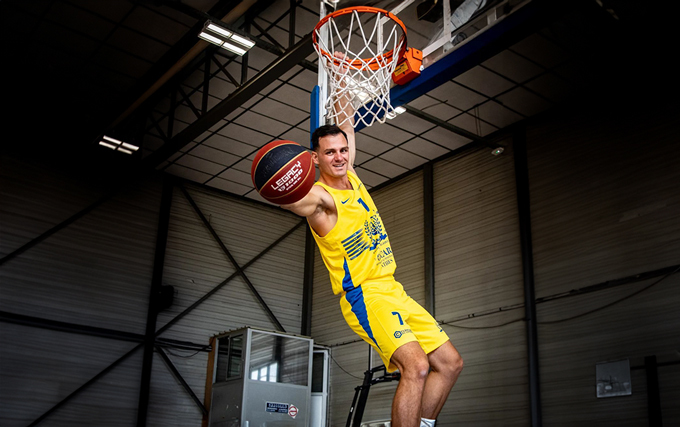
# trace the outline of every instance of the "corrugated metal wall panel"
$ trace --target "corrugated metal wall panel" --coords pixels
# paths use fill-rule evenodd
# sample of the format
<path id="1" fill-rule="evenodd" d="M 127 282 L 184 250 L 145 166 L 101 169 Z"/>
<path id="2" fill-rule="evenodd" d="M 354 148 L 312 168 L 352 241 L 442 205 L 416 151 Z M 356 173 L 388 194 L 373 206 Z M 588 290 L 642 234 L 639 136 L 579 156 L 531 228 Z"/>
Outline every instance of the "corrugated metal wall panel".
<path id="1" fill-rule="evenodd" d="M 161 191 L 160 178 L 125 188 L 70 225 L 0 267 L 0 309 L 10 313 L 140 334 L 144 334 L 155 251 Z M 2 345 L 2 425 L 24 425 L 34 420 L 137 343 L 54 331 L 3 323 L 1 339 L 14 345 Z M 2 252 L 4 256 L 102 197 L 97 185 L 40 165 L 2 158 Z M 174 191 L 163 284 L 176 287 L 175 305 L 159 315 L 159 328 L 235 271 L 178 188 Z M 287 212 L 190 185 L 187 189 L 241 266 L 299 223 L 300 219 Z M 143 349 L 139 347 L 129 358 L 49 416 L 45 425 L 68 426 L 86 423 L 94 425 L 132 425 L 136 423 Z M 247 275 L 289 332 L 300 332 L 304 250 L 304 227 L 298 229 L 245 270 Z M 207 346 L 210 335 L 247 324 L 272 329 L 272 324 L 240 276 L 160 336 Z M 172 375 L 157 352 L 154 356 L 148 417 L 148 425 L 179 426 L 200 425 L 202 412 Z M 165 347 L 165 351 L 201 402 L 204 396 L 207 353 L 200 351 Z"/>
<path id="2" fill-rule="evenodd" d="M 14 313 L 94 326 L 119 329 L 139 333 L 144 331 L 158 214 L 158 182 L 150 182 L 136 188 L 125 188 L 83 217 L 17 257 L 3 264 L 0 269 L 0 277 L 3 282 L 0 309 Z M 3 169 L 3 174 L 10 173 L 12 179 L 2 185 L 3 197 L 7 202 L 2 204 L 3 242 L 10 242 L 11 248 L 4 246 L 3 252 L 8 253 L 17 248 L 16 244 L 31 236 L 35 238 L 65 218 L 76 213 L 99 198 L 102 194 L 90 198 L 87 202 L 70 196 L 76 187 L 73 176 L 53 175 L 46 169 L 25 164 L 16 169 Z M 43 218 L 28 229 L 16 223 L 25 224 L 24 218 Z M 44 204 L 56 202 L 55 215 L 50 218 L 51 209 Z M 59 188 L 64 188 L 64 198 L 59 197 Z M 66 213 L 68 204 L 72 211 Z"/>
<path id="3" fill-rule="evenodd" d="M 421 171 L 410 175 L 394 184 L 375 192 L 372 196 L 385 225 L 395 257 L 397 268 L 395 275 L 396 280 L 402 284 L 409 295 L 420 304 L 425 304 L 424 273 L 424 236 L 423 173 Z"/>
<path id="4" fill-rule="evenodd" d="M 315 247 L 312 316 L 311 328 L 313 340 L 321 344 L 330 346 L 345 342 L 353 341 L 359 339 L 348 326 L 342 315 L 339 302 L 339 297 L 333 294 L 331 287 L 328 271 L 320 255 L 318 248 L 314 242 Z"/>
<path id="5" fill-rule="evenodd" d="M 661 406 L 661 410 L 665 420 L 668 420 L 668 424 L 673 423 L 678 424 L 678 420 L 680 420 L 680 405 L 675 404 L 680 401 L 680 390 L 677 386 L 680 382 L 680 370 L 673 366 L 659 368 L 659 372 L 660 382 L 659 386 L 660 390 L 660 396 L 662 396 Z"/>
<path id="6" fill-rule="evenodd" d="M 183 186 L 240 267 L 287 332 L 300 333 L 304 259 L 305 229 L 301 226 L 246 269 L 246 264 L 301 222 L 300 218 L 284 210 L 239 199 L 205 188 L 185 183 Z M 174 305 L 158 316 L 158 327 L 161 328 L 237 271 L 180 189 L 176 188 L 173 195 L 164 272 L 164 284 L 174 286 L 176 293 Z M 273 330 L 277 329 L 241 276 L 237 275 L 223 287 L 163 332 L 160 337 L 208 345 L 209 337 L 229 330 L 249 326 Z M 154 369 L 148 421 L 161 420 L 163 426 L 200 425 L 202 414 L 189 395 L 163 365 L 163 361 L 157 354 L 154 359 Z M 202 352 L 168 349 L 168 356 L 200 400 L 204 399 L 207 354 Z"/>
<path id="7" fill-rule="evenodd" d="M 564 426 L 582 423 L 610 426 L 632 426 L 647 425 L 647 413 L 646 376 L 643 370 L 631 370 L 632 396 L 601 399 L 596 398 L 596 382 L 595 365 L 599 362 L 629 359 L 631 367 L 644 365 L 644 356 L 656 355 L 660 361 L 677 360 L 677 341 L 680 324 L 677 314 L 679 276 L 672 276 L 639 295 L 602 310 L 598 309 L 648 286 L 657 279 L 610 289 L 589 295 L 549 302 L 538 306 L 541 366 L 541 382 L 545 425 Z M 659 368 L 659 380 L 664 392 L 661 396 L 664 425 L 676 425 L 678 420 L 673 397 L 678 395 L 678 382 L 673 382 L 672 375 L 680 372 L 678 364 Z M 594 310 L 598 310 L 588 315 L 564 322 L 549 323 Z M 611 413 L 616 413 L 616 419 L 611 419 Z"/>
<path id="8" fill-rule="evenodd" d="M 0 355 L 2 374 L 0 385 L 0 419 L 5 427 L 22 427 L 30 424 L 137 345 L 129 342 L 3 323 L 0 329 Z M 105 426 L 133 425 L 136 417 L 139 381 L 141 370 L 141 350 L 138 350 L 110 372 L 48 416 L 41 425 L 58 426 L 90 425 Z"/>
<path id="9" fill-rule="evenodd" d="M 537 296 L 548 295 L 616 278 L 677 264 L 680 251 L 680 155 L 677 149 L 677 109 L 667 109 L 662 111 L 623 113 L 620 118 L 613 115 L 565 116 L 528 131 L 528 142 Z"/>
<path id="10" fill-rule="evenodd" d="M 203 414 L 187 392 L 167 368 L 161 357 L 156 353 L 154 357 L 150 392 L 149 411 L 147 421 L 147 426 L 200 426 Z M 204 402 L 206 369 L 208 356 L 207 352 L 201 352 L 173 349 L 164 349 L 165 353 L 191 388 L 200 401 Z"/>
<path id="11" fill-rule="evenodd" d="M 523 295 L 517 212 L 512 151 L 509 147 L 502 156 L 492 156 L 489 149 L 482 149 L 436 164 L 434 169 L 435 203 L 435 275 L 437 291 L 436 306 L 437 317 L 443 320 L 523 301 Z"/>
<path id="12" fill-rule="evenodd" d="M 680 154 L 677 150 L 677 108 L 658 108 L 642 111 L 608 106 L 590 114 L 567 114 L 528 131 L 528 153 L 537 297 L 543 297 L 675 265 L 680 262 Z M 557 426 L 596 422 L 600 425 L 639 425 L 647 423 L 645 374 L 643 370 L 633 370 L 633 396 L 602 399 L 595 398 L 595 363 L 603 361 L 630 358 L 631 365 L 641 365 L 643 357 L 652 355 L 678 363 L 677 338 L 680 334 L 680 319 L 678 313 L 677 273 L 640 294 L 609 307 L 604 307 L 641 289 L 660 278 L 540 304 L 538 308 L 541 378 L 545 423 Z M 664 426 L 680 423 L 679 413 L 669 401 L 680 394 L 680 382 L 669 380 L 680 371 L 678 364 L 659 368 Z M 568 319 L 598 308 L 594 313 L 556 324 L 545 323 L 560 319 Z M 615 421 L 606 415 L 616 413 Z"/>
<path id="13" fill-rule="evenodd" d="M 361 341 L 345 345 L 338 346 L 331 349 L 331 355 L 333 359 L 331 362 L 331 376 L 330 405 L 331 427 L 344 427 L 351 407 L 355 387 L 361 385 L 363 380 L 363 374 L 368 368 L 369 345 Z"/>
<path id="14" fill-rule="evenodd" d="M 475 327 L 487 327 L 490 329 L 461 329 L 446 325 L 442 326 L 465 360 L 465 368 L 438 417 L 438 424 L 444 426 L 467 425 L 498 426 L 526 426 L 529 418 L 528 399 L 528 386 L 526 352 L 525 326 L 523 322 L 519 322 L 500 327 L 495 326 L 521 317 L 523 313 L 511 312 L 474 320 Z"/>
<path id="15" fill-rule="evenodd" d="M 79 210 L 88 206 L 102 196 L 102 191 L 94 186 L 80 184 L 78 178 L 61 174 L 57 180 L 43 165 L 39 166 L 13 158 L 3 156 L 0 171 L 0 192 L 2 204 L 2 219 L 0 226 L 4 237 L 0 241 L 0 253 L 3 257 L 30 241 L 40 234 L 67 219 Z"/>
<path id="16" fill-rule="evenodd" d="M 501 307 L 523 303 L 523 292 L 513 158 L 510 146 L 502 156 L 492 156 L 488 148 L 477 149 L 438 163 L 434 166 L 435 226 L 435 307 L 437 319 L 445 322 L 495 310 Z M 526 425 L 528 418 L 528 390 L 525 329 L 523 322 L 502 325 L 524 317 L 523 310 L 513 310 L 446 325 L 445 330 L 465 361 L 465 367 L 438 420 L 440 426 L 475 423 L 482 425 Z"/>
<path id="17" fill-rule="evenodd" d="M 164 282 L 175 287 L 177 293 L 174 306 L 159 315 L 159 328 L 237 271 L 236 270 L 182 193 L 177 189 L 174 194 L 164 274 Z M 282 210 L 254 204 L 194 186 L 186 186 L 190 195 L 236 261 L 243 266 L 300 222 L 299 218 Z M 300 228 L 245 270 L 245 274 L 288 332 L 299 333 L 300 329 L 304 254 L 304 227 Z M 246 325 L 268 329 L 277 329 L 241 277 L 237 275 L 220 290 L 162 335 L 162 337 L 207 343 L 210 336 Z"/>
<path id="18" fill-rule="evenodd" d="M 143 333 L 145 327 L 159 209 L 160 181 L 154 179 L 124 188 L 73 223 L 0 266 L 0 311 L 90 327 L 99 327 L 130 333 Z M 2 425 L 21 426 L 36 419 L 137 344 L 128 342 L 3 323 L 2 367 Z M 50 165 L 31 163 L 3 157 L 1 195 L 2 253 L 6 255 L 100 199 L 104 194 L 97 183 Z M 49 416 L 45 422 L 54 426 L 72 426 L 86 421 L 98 425 L 117 425 L 133 423 L 136 415 L 142 353 L 138 351 Z"/>
<path id="19" fill-rule="evenodd" d="M 536 288 L 538 298 L 678 264 L 680 249 L 680 168 L 680 153 L 673 148 L 677 108 L 651 110 L 643 115 L 606 107 L 593 112 L 560 116 L 531 127 L 527 134 Z M 438 425 L 526 425 L 530 419 L 523 280 L 512 146 L 507 140 L 505 154 L 494 158 L 485 148 L 435 163 L 435 240 L 436 310 L 439 321 L 459 320 L 444 327 L 466 361 L 466 367 L 438 421 Z M 675 275 L 632 299 L 581 319 L 553 325 L 546 322 L 601 307 L 650 284 L 653 280 L 538 304 L 540 370 L 544 425 L 602 424 L 607 425 L 638 425 L 646 422 L 646 380 L 643 369 L 633 369 L 634 397 L 596 400 L 594 363 L 630 356 L 632 365 L 642 366 L 644 356 L 653 355 L 672 363 L 659 368 L 662 407 L 665 423 L 677 423 L 678 411 L 673 404 L 680 392 L 677 378 L 677 337 L 680 333 L 680 317 L 672 315 L 680 301 L 673 289 L 679 277 Z M 331 311 L 338 307 L 317 294 L 328 286 L 324 265 L 316 261 L 313 332 L 333 343 L 334 336 L 344 341 L 352 338 L 330 330 L 344 326 Z M 333 377 L 333 408 L 334 425 L 344 425 L 348 400 L 359 380 L 335 369 Z M 367 364 L 362 343 L 334 347 L 334 356 L 358 376 Z M 366 419 L 385 417 L 391 393 L 369 399 Z M 392 240 L 397 241 L 382 199 L 376 198 Z M 408 193 L 385 194 L 386 203 L 411 197 Z M 466 315 L 485 315 L 461 321 Z M 399 264 L 401 253 L 394 250 Z"/>

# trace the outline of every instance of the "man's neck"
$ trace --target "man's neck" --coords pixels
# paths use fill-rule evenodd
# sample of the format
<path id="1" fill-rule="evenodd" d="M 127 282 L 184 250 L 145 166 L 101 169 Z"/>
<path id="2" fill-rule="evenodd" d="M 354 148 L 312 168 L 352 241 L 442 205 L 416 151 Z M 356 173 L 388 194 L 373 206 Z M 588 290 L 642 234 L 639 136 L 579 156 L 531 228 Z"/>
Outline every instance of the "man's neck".
<path id="1" fill-rule="evenodd" d="M 325 175 L 320 175 L 319 181 L 328 186 L 335 189 L 340 190 L 350 190 L 353 188 L 346 173 L 343 177 L 333 177 Z"/>

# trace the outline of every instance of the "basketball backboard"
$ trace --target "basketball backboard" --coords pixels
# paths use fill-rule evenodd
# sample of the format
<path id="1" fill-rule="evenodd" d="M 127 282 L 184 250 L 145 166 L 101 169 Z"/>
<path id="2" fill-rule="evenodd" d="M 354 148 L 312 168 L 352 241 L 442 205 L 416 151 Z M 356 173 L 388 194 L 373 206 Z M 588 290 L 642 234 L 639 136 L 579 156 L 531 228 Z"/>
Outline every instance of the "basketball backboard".
<path id="1" fill-rule="evenodd" d="M 421 77 L 417 77 L 410 83 L 401 86 L 391 83 L 391 106 L 396 107 L 410 101 L 448 79 L 441 74 L 447 72 L 447 67 L 433 68 L 432 72 L 425 71 L 458 49 L 460 49 L 493 26 L 507 15 L 515 12 L 532 0 L 457 0 L 439 1 L 435 0 L 359 1 L 343 0 L 336 2 L 328 0 L 320 2 L 320 19 L 333 11 L 355 6 L 371 6 L 386 10 L 397 16 L 405 24 L 407 31 L 407 47 L 422 51 Z M 326 123 L 327 117 L 323 101 L 328 97 L 329 77 L 320 66 L 317 86 L 312 93 L 312 115 L 310 131 Z M 427 75 L 428 84 L 419 84 L 418 79 L 422 79 L 422 75 Z M 352 30 L 355 37 L 362 37 L 355 26 Z M 366 107 L 371 108 L 370 98 Z M 358 129 L 364 126 L 360 122 Z M 384 19 L 383 24 L 387 23 L 388 19 Z M 321 36 L 329 37 L 328 33 Z"/>

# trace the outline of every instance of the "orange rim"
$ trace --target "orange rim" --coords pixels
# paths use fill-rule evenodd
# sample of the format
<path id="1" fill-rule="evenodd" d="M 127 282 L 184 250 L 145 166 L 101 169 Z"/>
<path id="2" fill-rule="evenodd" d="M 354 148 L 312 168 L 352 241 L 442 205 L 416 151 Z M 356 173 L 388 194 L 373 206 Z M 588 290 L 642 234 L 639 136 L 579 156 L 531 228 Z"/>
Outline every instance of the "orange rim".
<path id="1" fill-rule="evenodd" d="M 318 22 L 313 31 L 313 41 L 314 45 L 318 46 L 318 51 L 329 59 L 333 61 L 334 65 L 339 66 L 346 62 L 342 62 L 325 50 L 319 46 L 317 37 L 319 29 L 328 22 L 331 18 L 335 18 L 343 15 L 350 14 L 356 11 L 360 13 L 372 13 L 378 15 L 383 15 L 395 21 L 402 28 L 401 45 L 397 58 L 401 58 L 406 51 L 406 28 L 402 21 L 394 14 L 385 10 L 378 8 L 366 6 L 355 6 L 338 10 L 327 15 Z M 385 53 L 369 59 L 356 59 L 347 64 L 355 69 L 362 70 L 366 64 L 371 70 L 376 71 L 383 67 L 379 65 L 385 61 L 389 64 L 394 60 L 394 48 Z"/>

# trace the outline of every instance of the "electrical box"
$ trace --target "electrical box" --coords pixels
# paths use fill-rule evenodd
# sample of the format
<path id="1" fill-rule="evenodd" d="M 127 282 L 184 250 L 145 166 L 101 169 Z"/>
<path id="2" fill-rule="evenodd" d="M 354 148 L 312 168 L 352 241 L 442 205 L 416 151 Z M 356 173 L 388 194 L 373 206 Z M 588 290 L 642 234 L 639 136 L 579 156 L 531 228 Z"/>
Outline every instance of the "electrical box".
<path id="1" fill-rule="evenodd" d="M 630 395 L 632 394 L 630 370 L 629 359 L 606 362 L 600 362 L 596 364 L 596 393 L 598 398 L 604 398 L 608 397 Z"/>
<path id="2" fill-rule="evenodd" d="M 423 54 L 420 50 L 412 48 L 408 48 L 403 57 L 398 64 L 392 76 L 394 82 L 399 85 L 404 85 L 420 75 L 423 58 Z"/>
<path id="3" fill-rule="evenodd" d="M 313 339 L 284 333 L 247 328 L 243 328 L 216 336 L 211 339 L 212 349 L 209 359 L 206 395 L 206 406 L 209 410 L 209 416 L 204 419 L 203 427 L 308 427 L 310 422 L 312 379 Z"/>

